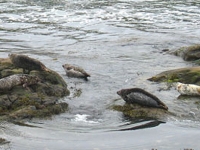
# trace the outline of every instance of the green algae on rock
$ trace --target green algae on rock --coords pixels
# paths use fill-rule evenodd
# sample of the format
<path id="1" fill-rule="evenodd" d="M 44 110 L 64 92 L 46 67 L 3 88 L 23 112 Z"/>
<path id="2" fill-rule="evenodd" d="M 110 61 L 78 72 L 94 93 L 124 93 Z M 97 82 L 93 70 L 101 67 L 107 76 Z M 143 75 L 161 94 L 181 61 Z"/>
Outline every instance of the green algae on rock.
<path id="1" fill-rule="evenodd" d="M 185 68 L 175 69 L 162 72 L 148 79 L 148 80 L 156 82 L 179 82 L 187 84 L 195 84 L 200 85 L 200 67 L 187 67 Z"/>
<path id="2" fill-rule="evenodd" d="M 34 76 L 38 77 L 40 80 L 38 83 L 30 85 L 28 83 L 26 88 L 22 84 L 17 84 L 8 89 L 0 89 L 0 119 L 4 118 L 9 119 L 19 119 L 30 118 L 34 117 L 41 118 L 49 117 L 55 114 L 58 114 L 66 111 L 68 107 L 68 104 L 63 102 L 61 104 L 58 100 L 63 97 L 69 95 L 69 91 L 67 88 L 67 84 L 59 74 L 49 69 L 47 70 L 32 70 L 29 74 L 25 74 L 30 77 Z M 15 67 L 9 59 L 10 58 L 0 58 L 0 78 L 3 79 L 11 75 L 16 75 L 22 76 L 24 68 L 19 68 L 19 66 Z M 26 81 L 29 82 L 29 80 Z"/>

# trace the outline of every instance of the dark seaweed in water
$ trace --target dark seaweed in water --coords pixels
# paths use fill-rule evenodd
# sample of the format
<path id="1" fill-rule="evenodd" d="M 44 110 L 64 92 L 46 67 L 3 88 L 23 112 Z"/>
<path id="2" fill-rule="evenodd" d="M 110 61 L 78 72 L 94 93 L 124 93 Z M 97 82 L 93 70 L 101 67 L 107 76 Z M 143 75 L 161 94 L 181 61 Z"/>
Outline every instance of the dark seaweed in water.
<path id="1" fill-rule="evenodd" d="M 127 103 L 136 103 L 144 106 L 153 107 L 161 108 L 167 110 L 168 110 L 168 107 L 155 96 L 144 90 L 139 88 L 133 88 L 129 89 L 123 89 L 117 92 L 117 94 L 121 96 Z"/>

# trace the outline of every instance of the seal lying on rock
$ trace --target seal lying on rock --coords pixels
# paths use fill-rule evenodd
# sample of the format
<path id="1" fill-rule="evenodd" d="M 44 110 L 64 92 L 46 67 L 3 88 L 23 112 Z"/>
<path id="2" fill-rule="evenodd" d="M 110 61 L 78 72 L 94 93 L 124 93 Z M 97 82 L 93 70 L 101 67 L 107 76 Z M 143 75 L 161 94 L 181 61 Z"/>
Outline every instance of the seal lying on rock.
<path id="1" fill-rule="evenodd" d="M 85 71 L 81 68 L 77 66 L 73 66 L 69 64 L 66 64 L 62 65 L 62 66 L 66 72 L 66 74 L 68 77 L 83 78 L 86 80 L 89 80 L 86 78 L 91 76 Z"/>
<path id="2" fill-rule="evenodd" d="M 12 63 L 17 67 L 22 68 L 25 70 L 23 71 L 28 70 L 29 73 L 32 70 L 46 71 L 50 71 L 49 70 L 44 64 L 37 60 L 33 58 L 31 58 L 25 55 L 15 54 L 9 54 L 9 58 L 10 58 Z"/>
<path id="3" fill-rule="evenodd" d="M 28 87 L 30 85 L 36 84 L 41 81 L 40 80 L 37 76 L 36 76 L 25 74 L 16 74 L 0 79 L 0 90 L 2 90 L 3 91 L 12 89 L 13 87 L 19 85 L 23 85 L 23 87 Z"/>
<path id="4" fill-rule="evenodd" d="M 123 89 L 117 92 L 117 94 L 121 96 L 126 102 L 131 104 L 136 103 L 143 106 L 153 107 L 160 108 L 167 110 L 168 110 L 168 107 L 155 96 L 142 89 L 138 88 L 132 88 L 130 89 Z"/>
<path id="5" fill-rule="evenodd" d="M 185 84 L 178 82 L 174 84 L 175 87 L 178 92 L 182 95 L 187 95 L 196 96 L 200 96 L 200 86 L 192 84 Z"/>

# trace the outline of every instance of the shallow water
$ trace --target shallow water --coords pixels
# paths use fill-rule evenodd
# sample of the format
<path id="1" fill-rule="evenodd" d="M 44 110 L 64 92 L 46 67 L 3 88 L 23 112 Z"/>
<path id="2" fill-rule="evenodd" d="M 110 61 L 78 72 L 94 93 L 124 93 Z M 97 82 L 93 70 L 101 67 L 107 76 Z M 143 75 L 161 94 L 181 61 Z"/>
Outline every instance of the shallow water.
<path id="1" fill-rule="evenodd" d="M 162 52 L 163 48 L 172 50 L 180 47 L 199 43 L 200 26 L 200 2 L 192 0 L 188 1 L 181 0 L 177 1 L 151 0 L 111 0 L 107 1 L 83 0 L 47 0 L 43 1 L 35 0 L 0 0 L 0 53 L 1 57 L 7 57 L 8 53 L 20 53 L 25 54 L 40 60 L 48 67 L 56 71 L 63 76 L 73 93 L 74 89 L 78 89 L 82 92 L 80 96 L 75 98 L 73 94 L 60 100 L 69 103 L 69 111 L 60 115 L 56 116 L 49 120 L 35 120 L 27 121 L 28 124 L 36 127 L 28 127 L 16 125 L 4 122 L 1 123 L 1 137 L 12 142 L 1 147 L 5 149 L 53 149 L 91 149 L 95 150 L 100 149 L 142 149 L 146 150 L 155 149 L 198 149 L 200 146 L 198 142 L 200 135 L 199 108 L 193 103 L 198 100 L 181 100 L 177 99 L 179 94 L 173 89 L 169 91 L 162 90 L 166 85 L 153 83 L 146 80 L 152 76 L 163 71 L 193 65 L 191 62 L 185 62 L 180 58 Z M 125 117 L 120 113 L 107 109 L 115 102 L 124 103 L 115 92 L 121 89 L 135 87 L 143 88 L 160 98 L 169 107 L 169 111 L 178 113 L 180 117 L 173 117 L 167 118 L 162 122 L 158 122 L 154 120 L 135 120 Z M 77 79 L 71 79 L 65 76 L 65 73 L 62 67 L 63 63 L 69 63 L 79 65 L 92 75 L 88 82 Z M 143 129 L 137 127 L 146 124 Z"/>

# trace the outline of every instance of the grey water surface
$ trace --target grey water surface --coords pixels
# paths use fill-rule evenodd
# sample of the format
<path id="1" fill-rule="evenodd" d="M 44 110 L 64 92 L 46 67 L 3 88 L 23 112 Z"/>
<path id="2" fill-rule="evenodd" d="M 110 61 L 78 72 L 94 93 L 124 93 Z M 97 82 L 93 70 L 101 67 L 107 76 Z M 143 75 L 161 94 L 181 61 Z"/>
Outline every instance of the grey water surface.
<path id="1" fill-rule="evenodd" d="M 172 50 L 184 46 L 199 44 L 200 40 L 200 1 L 196 0 L 80 0 L 0 0 L 0 53 L 1 57 L 6 57 L 10 53 L 18 53 L 27 55 L 38 59 L 51 69 L 57 71 L 65 79 L 72 94 L 59 100 L 69 103 L 69 111 L 46 120 L 34 119 L 26 122 L 29 126 L 21 126 L 6 122 L 0 122 L 0 137 L 7 139 L 11 143 L 0 146 L 0 149 L 25 150 L 97 150 L 114 150 L 118 149 L 125 150 L 149 150 L 153 149 L 162 150 L 184 150 L 188 149 L 197 150 L 200 148 L 199 137 L 200 139 L 200 111 L 194 100 L 189 101 L 176 99 L 180 95 L 173 88 L 169 90 L 161 90 L 166 88 L 165 84 L 150 83 L 147 79 L 158 73 L 166 70 L 189 66 L 193 66 L 192 62 L 185 62 L 180 58 L 166 53 L 161 50 L 168 49 Z M 179 117 L 170 117 L 163 120 L 152 120 L 154 119 L 143 120 L 131 119 L 124 116 L 119 112 L 110 110 L 109 107 L 116 102 L 123 104 L 123 101 L 116 93 L 119 89 L 136 87 L 145 89 L 158 97 L 169 107 L 169 111 L 178 114 Z M 78 79 L 67 78 L 61 64 L 68 63 L 78 65 L 85 69 L 91 76 L 88 82 Z M 75 90 L 81 92 L 80 96 L 72 95 Z"/>

